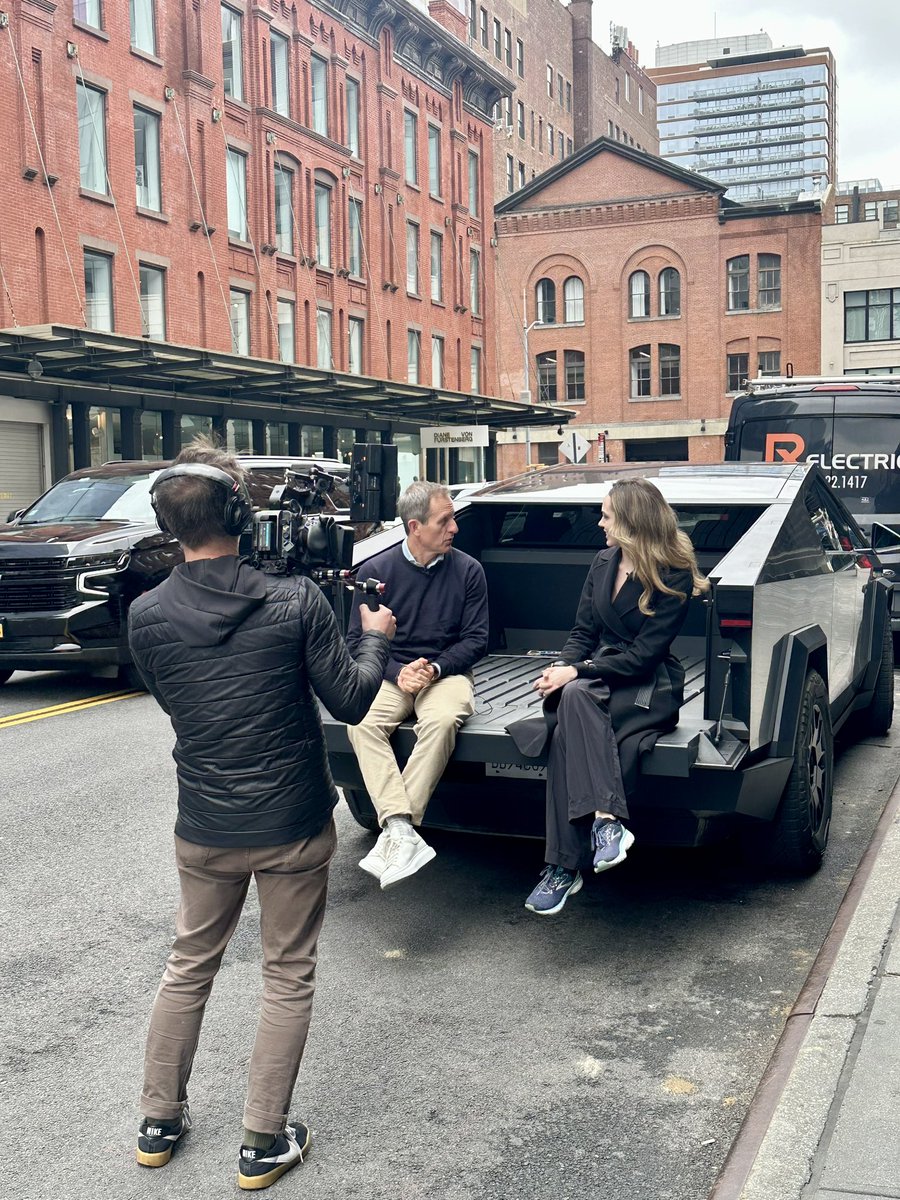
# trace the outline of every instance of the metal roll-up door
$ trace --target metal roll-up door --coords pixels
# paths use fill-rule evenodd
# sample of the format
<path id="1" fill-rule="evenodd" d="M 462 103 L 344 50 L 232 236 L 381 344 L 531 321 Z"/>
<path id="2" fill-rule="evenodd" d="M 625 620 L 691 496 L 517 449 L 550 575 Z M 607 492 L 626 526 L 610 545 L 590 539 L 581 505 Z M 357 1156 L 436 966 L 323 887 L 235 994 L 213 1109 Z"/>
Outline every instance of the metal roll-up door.
<path id="1" fill-rule="evenodd" d="M 44 490 L 43 426 L 35 423 L 0 421 L 0 522 L 5 521 L 11 511 L 22 509 L 32 503 Z"/>

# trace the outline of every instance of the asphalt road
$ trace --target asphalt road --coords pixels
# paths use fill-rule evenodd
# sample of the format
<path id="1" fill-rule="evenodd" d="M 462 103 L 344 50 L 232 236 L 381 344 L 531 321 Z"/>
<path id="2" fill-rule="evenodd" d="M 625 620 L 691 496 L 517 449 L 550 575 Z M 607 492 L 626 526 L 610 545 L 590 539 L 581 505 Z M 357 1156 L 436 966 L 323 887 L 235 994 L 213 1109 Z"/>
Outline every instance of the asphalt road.
<path id="1" fill-rule="evenodd" d="M 765 880 L 724 852 L 655 852 L 636 846 L 623 867 L 591 881 L 558 918 L 538 919 L 521 907 L 542 862 L 539 845 L 445 835 L 434 839 L 439 857 L 415 879 L 385 895 L 355 864 L 372 842 L 341 805 L 337 814 L 340 836 L 321 951 L 315 1016 L 294 1107 L 315 1133 L 314 1154 L 272 1193 L 347 1200 L 576 1200 L 704 1200 L 727 1152 L 781 1029 L 900 770 L 900 732 L 840 752 L 831 845 L 823 871 L 808 881 Z M 143 1039 L 149 1008 L 170 941 L 177 886 L 171 851 L 174 781 L 169 722 L 146 695 L 10 724 L 6 717 L 119 690 L 113 682 L 18 675 L 0 691 L 0 1013 L 0 1128 L 5 1149 L 0 1195 L 15 1200 L 210 1198 L 233 1194 L 243 1090 L 256 1016 L 259 981 L 255 904 L 251 900 L 224 963 L 210 1006 L 190 1088 L 195 1127 L 167 1168 L 151 1172 L 133 1163 Z"/>

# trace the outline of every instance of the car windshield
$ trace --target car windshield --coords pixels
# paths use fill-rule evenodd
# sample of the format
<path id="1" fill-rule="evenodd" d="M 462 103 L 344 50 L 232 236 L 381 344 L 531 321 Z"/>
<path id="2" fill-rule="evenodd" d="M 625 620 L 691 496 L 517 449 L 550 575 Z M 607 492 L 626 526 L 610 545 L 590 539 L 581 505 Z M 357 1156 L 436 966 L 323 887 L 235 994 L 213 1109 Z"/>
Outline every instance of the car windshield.
<path id="1" fill-rule="evenodd" d="M 25 525 L 88 522 L 100 520 L 151 523 L 155 520 L 150 501 L 149 489 L 155 473 L 117 475 L 110 477 L 82 477 L 61 480 L 24 513 L 20 523 Z"/>

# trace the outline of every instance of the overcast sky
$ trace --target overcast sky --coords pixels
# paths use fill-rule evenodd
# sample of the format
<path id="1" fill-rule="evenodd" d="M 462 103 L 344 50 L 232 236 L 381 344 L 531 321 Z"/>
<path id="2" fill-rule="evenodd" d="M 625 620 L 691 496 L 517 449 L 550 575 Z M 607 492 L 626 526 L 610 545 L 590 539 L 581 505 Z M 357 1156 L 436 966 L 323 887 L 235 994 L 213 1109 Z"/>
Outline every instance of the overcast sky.
<path id="1" fill-rule="evenodd" d="M 763 30 L 771 36 L 774 46 L 802 44 L 805 48 L 828 46 L 834 54 L 838 84 L 838 173 L 840 181 L 876 177 L 887 187 L 900 188 L 900 69 L 896 58 L 900 47 L 900 2 L 893 0 L 784 0 L 781 5 L 748 3 L 744 0 L 693 0 L 687 5 L 665 0 L 613 0 L 608 4 L 594 4 L 594 41 L 609 51 L 609 21 L 625 25 L 644 67 L 655 66 L 655 46 L 696 39 L 742 35 Z"/>

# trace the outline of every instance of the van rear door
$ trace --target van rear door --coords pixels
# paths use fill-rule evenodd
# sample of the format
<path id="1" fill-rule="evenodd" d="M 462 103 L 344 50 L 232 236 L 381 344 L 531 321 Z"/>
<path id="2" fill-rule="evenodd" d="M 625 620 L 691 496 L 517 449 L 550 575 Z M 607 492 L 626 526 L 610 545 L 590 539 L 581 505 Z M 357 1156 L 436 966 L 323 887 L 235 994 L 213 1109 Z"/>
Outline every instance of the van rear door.
<path id="1" fill-rule="evenodd" d="M 835 397 L 829 393 L 800 394 L 788 398 L 742 397 L 735 401 L 730 422 L 732 438 L 727 454 L 728 460 L 773 462 L 777 463 L 813 461 L 823 466 L 831 460 L 834 425 Z"/>
<path id="2" fill-rule="evenodd" d="M 867 395 L 836 397 L 833 446 L 830 465 L 822 465 L 828 481 L 860 523 L 867 527 L 874 521 L 900 528 L 900 397 L 891 399 Z"/>

